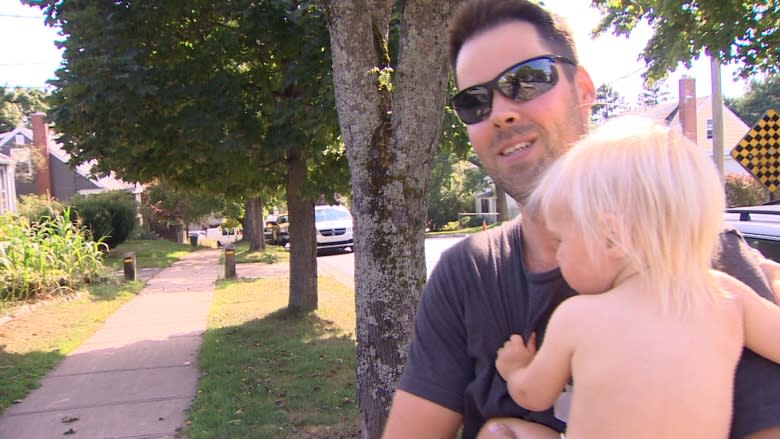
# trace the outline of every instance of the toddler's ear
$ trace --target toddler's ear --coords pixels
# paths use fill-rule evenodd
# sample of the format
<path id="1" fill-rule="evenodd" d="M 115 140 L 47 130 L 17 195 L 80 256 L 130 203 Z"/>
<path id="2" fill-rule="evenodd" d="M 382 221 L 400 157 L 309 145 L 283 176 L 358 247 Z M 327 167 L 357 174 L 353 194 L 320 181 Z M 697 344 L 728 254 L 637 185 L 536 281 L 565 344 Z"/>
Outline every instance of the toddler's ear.
<path id="1" fill-rule="evenodd" d="M 621 219 L 617 216 L 613 214 L 605 214 L 603 218 L 603 224 L 602 224 L 606 240 L 606 247 L 605 247 L 608 257 L 622 259 L 624 256 L 622 243 L 625 242 L 625 228 Z"/>

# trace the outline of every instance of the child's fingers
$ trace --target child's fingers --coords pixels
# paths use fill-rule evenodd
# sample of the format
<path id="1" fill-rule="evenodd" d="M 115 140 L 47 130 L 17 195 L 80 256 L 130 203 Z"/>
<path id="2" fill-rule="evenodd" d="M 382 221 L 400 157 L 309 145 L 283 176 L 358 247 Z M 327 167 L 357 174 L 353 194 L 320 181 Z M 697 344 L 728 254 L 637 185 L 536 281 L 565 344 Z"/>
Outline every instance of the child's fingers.
<path id="1" fill-rule="evenodd" d="M 528 344 L 525 346 L 529 349 L 528 350 L 535 354 L 536 350 L 536 334 L 534 331 L 529 338 Z"/>

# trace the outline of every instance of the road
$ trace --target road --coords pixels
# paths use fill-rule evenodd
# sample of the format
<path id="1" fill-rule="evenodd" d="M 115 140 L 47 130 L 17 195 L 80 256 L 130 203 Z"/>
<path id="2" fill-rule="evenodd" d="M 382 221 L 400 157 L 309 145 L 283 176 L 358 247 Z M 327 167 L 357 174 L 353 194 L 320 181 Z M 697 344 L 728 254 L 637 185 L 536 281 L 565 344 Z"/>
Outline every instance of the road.
<path id="1" fill-rule="evenodd" d="M 318 264 L 318 268 L 321 272 L 330 274 L 346 284 L 354 285 L 354 254 L 350 252 L 345 253 L 321 255 L 317 258 Z M 441 253 L 464 238 L 460 236 L 446 237 L 428 238 L 425 242 L 426 264 L 428 277 L 433 269 L 439 260 Z"/>

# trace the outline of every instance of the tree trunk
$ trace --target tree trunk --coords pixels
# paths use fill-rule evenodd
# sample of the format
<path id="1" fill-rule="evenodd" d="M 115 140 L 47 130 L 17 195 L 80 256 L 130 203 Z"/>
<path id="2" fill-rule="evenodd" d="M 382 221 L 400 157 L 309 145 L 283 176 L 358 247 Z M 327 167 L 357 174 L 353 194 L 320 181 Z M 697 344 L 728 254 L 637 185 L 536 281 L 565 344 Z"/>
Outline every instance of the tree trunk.
<path id="1" fill-rule="evenodd" d="M 357 363 L 356 380 L 358 406 L 362 413 L 362 438 L 380 438 L 394 390 L 406 360 L 406 350 L 416 306 L 426 279 L 424 244 L 428 181 L 442 123 L 447 76 L 446 55 L 446 21 L 454 3 L 447 0 L 411 1 L 399 2 L 400 32 L 398 63 L 392 74 L 392 84 L 380 79 L 377 71 L 389 67 L 388 25 L 393 7 L 392 0 L 326 0 L 326 5 L 331 37 L 336 101 L 342 136 L 346 146 L 352 180 L 355 227 L 355 259 Z"/>
<path id="2" fill-rule="evenodd" d="M 264 251 L 265 247 L 263 231 L 262 208 L 262 199 L 259 197 L 248 197 L 245 203 L 244 236 L 249 240 L 249 252 Z"/>
<path id="3" fill-rule="evenodd" d="M 288 180 L 287 185 L 287 200 L 289 219 L 290 259 L 290 286 L 288 308 L 295 310 L 309 311 L 317 309 L 318 303 L 317 278 L 316 245 L 314 222 L 314 203 L 303 198 L 301 189 L 306 177 L 306 163 L 298 154 L 288 150 L 287 161 Z"/>
<path id="4" fill-rule="evenodd" d="M 501 188 L 497 185 L 495 185 L 496 204 L 496 208 L 498 215 L 496 220 L 500 222 L 508 221 L 509 219 L 507 198 L 506 192 Z"/>

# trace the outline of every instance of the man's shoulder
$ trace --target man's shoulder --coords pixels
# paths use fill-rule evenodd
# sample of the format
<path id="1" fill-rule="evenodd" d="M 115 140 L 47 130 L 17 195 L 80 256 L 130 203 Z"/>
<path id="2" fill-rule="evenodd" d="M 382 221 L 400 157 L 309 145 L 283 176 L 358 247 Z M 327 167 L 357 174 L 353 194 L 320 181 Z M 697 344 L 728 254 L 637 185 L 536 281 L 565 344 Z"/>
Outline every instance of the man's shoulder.
<path id="1" fill-rule="evenodd" d="M 440 271 L 440 267 L 446 271 L 460 272 L 468 266 L 481 270 L 493 266 L 503 265 L 515 260 L 520 255 L 521 225 L 519 219 L 513 219 L 493 228 L 473 234 L 467 237 L 443 252 L 436 271 Z"/>
<path id="2" fill-rule="evenodd" d="M 479 249 L 477 248 L 493 247 L 498 245 L 505 246 L 513 246 L 519 244 L 521 236 L 522 222 L 520 216 L 511 220 L 503 222 L 499 225 L 471 235 L 466 239 L 464 245 Z"/>

